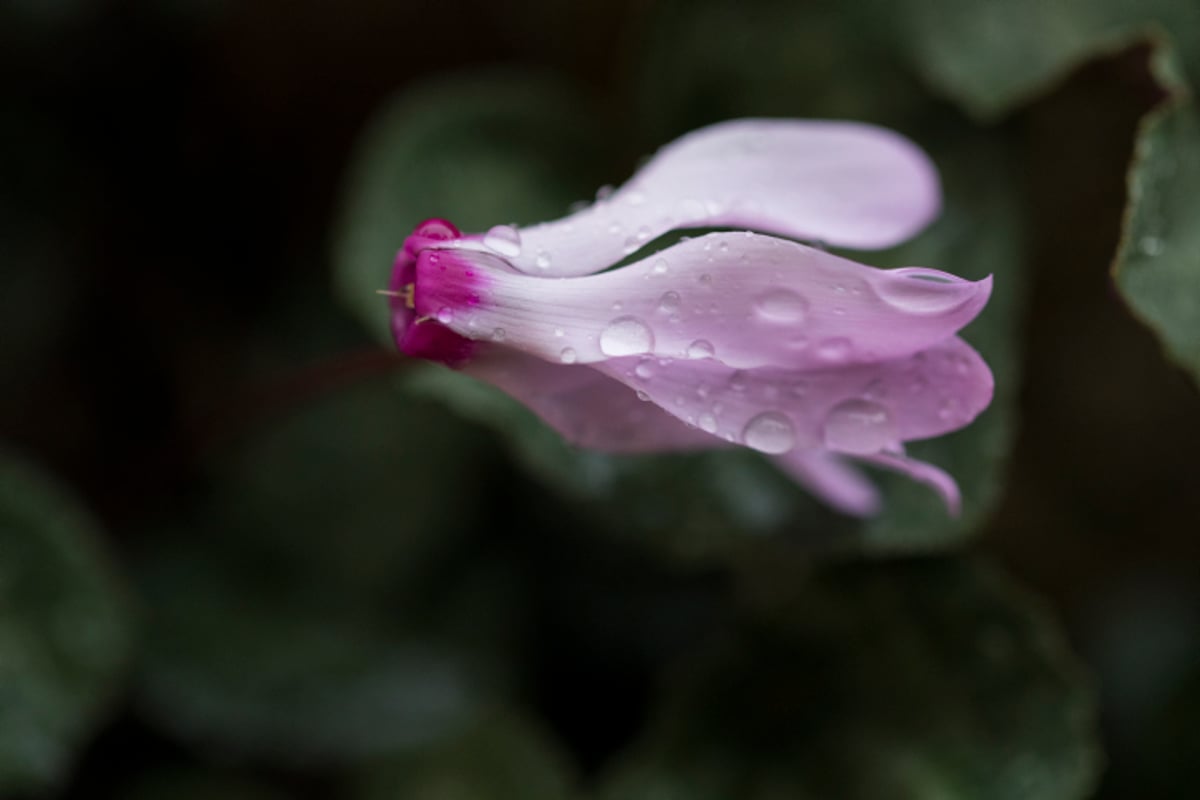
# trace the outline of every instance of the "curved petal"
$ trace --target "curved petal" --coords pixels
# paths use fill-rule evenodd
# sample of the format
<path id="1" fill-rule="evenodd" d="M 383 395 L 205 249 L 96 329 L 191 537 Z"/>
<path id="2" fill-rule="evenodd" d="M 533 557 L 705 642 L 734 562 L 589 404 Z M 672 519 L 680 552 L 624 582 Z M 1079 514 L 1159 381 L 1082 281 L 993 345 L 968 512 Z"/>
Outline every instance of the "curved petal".
<path id="1" fill-rule="evenodd" d="M 546 279 L 516 273 L 498 256 L 469 250 L 426 250 L 417 263 L 417 311 L 425 316 L 453 316 L 450 326 L 460 335 L 480 339 L 502 330 L 509 345 L 553 361 L 588 363 L 626 355 L 645 354 L 674 358 L 713 358 L 730 367 L 750 368 L 772 365 L 796 368 L 819 368 L 892 359 L 912 354 L 954 334 L 977 315 L 990 297 L 991 278 L 972 283 L 942 272 L 917 268 L 880 270 L 784 239 L 747 233 L 716 233 L 683 242 L 625 268 L 574 279 Z"/>
<path id="2" fill-rule="evenodd" d="M 661 148 L 621 189 L 576 214 L 516 231 L 505 227 L 497 238 L 498 251 L 525 273 L 573 277 L 603 270 L 656 236 L 673 229 L 691 227 L 725 227 L 746 228 L 857 249 L 885 248 L 908 239 L 935 217 L 941 204 L 937 172 L 928 157 L 911 141 L 887 129 L 854 122 L 744 119 L 719 123 L 688 134 Z"/>
<path id="3" fill-rule="evenodd" d="M 776 457 L 773 461 L 787 474 L 833 508 L 848 515 L 862 517 L 874 515 L 880 510 L 881 502 L 879 491 L 869 479 L 839 456 L 822 450 L 796 450 L 785 455 Z"/>
<path id="4" fill-rule="evenodd" d="M 881 453 L 862 457 L 862 461 L 897 472 L 933 488 L 943 500 L 949 513 L 953 516 L 958 516 L 961 510 L 961 494 L 954 478 L 938 467 L 906 456 L 893 453 Z"/>
<path id="5" fill-rule="evenodd" d="M 476 357 L 460 371 L 496 386 L 528 407 L 571 444 L 601 451 L 628 453 L 722 447 L 725 443 L 673 417 L 654 404 L 640 399 L 635 390 L 588 367 L 553 364 L 502 346 L 487 345 L 480 348 Z"/>
<path id="6" fill-rule="evenodd" d="M 984 361 L 966 342 L 954 337 L 912 356 L 885 362 L 810 372 L 768 368 L 738 371 L 712 360 L 673 361 L 631 356 L 595 364 L 594 368 L 639 391 L 672 415 L 722 439 L 774 454 L 821 448 L 853 455 L 868 455 L 894 449 L 903 442 L 937 436 L 967 425 L 991 402 L 993 378 Z"/>

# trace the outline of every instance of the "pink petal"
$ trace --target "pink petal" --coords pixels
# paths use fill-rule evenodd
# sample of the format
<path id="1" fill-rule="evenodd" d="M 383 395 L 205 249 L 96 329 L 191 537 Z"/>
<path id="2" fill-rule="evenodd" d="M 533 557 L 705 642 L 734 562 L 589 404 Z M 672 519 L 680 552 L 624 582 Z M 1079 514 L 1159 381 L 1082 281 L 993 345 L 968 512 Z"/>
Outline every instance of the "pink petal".
<path id="1" fill-rule="evenodd" d="M 586 363 L 641 353 L 673 358 L 713 358 L 730 367 L 751 368 L 770 365 L 815 369 L 905 357 L 951 336 L 979 313 L 990 296 L 991 278 L 974 283 L 929 269 L 878 270 L 790 241 L 750 233 L 716 233 L 683 242 L 646 259 L 610 272 L 570 279 L 548 279 L 514 273 L 500 257 L 471 250 L 426 250 L 417 263 L 417 311 L 425 316 L 451 315 L 450 327 L 467 338 L 485 338 L 500 330 L 509 345 L 555 362 Z"/>
<path id="2" fill-rule="evenodd" d="M 796 450 L 785 455 L 776 457 L 775 462 L 787 474 L 833 508 L 849 515 L 863 517 L 873 515 L 880 510 L 881 500 L 877 488 L 859 471 L 847 463 L 845 459 L 822 450 Z"/>
<path id="3" fill-rule="evenodd" d="M 480 347 L 475 358 L 461 371 L 496 386 L 528 407 L 573 445 L 608 452 L 638 452 L 710 448 L 724 446 L 719 440 L 674 418 L 652 403 L 640 400 L 634 390 L 588 367 L 553 364 L 502 346 L 488 345 Z"/>
<path id="4" fill-rule="evenodd" d="M 524 273 L 573 277 L 602 270 L 665 231 L 689 227 L 728 227 L 752 229 L 851 248 L 871 249 L 888 247 L 910 238 L 932 220 L 940 208 L 940 191 L 936 170 L 927 156 L 908 139 L 883 128 L 853 122 L 746 119 L 720 123 L 692 132 L 665 146 L 620 189 L 577 214 L 517 231 L 497 228 L 496 249 Z"/>
<path id="5" fill-rule="evenodd" d="M 943 470 L 931 464 L 914 459 L 910 457 L 893 453 L 880 453 L 862 457 L 863 461 L 897 472 L 931 487 L 938 493 L 952 516 L 958 516 L 961 510 L 961 494 L 954 478 Z"/>
<path id="6" fill-rule="evenodd" d="M 885 362 L 809 372 L 772 368 L 737 370 L 710 359 L 686 361 L 663 361 L 648 357 L 626 357 L 595 364 L 594 368 L 637 390 L 673 416 L 725 440 L 774 454 L 807 449 L 823 449 L 855 455 L 867 455 L 895 449 L 903 442 L 937 436 L 965 426 L 989 404 L 993 393 L 993 379 L 985 363 L 969 345 L 955 337 L 909 357 Z"/>

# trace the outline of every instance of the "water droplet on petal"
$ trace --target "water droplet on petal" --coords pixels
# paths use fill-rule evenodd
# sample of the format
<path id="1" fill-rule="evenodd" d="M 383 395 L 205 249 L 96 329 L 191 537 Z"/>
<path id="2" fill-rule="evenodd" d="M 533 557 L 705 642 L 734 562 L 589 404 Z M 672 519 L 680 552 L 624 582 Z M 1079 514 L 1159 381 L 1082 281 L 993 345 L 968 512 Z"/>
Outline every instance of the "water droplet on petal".
<path id="1" fill-rule="evenodd" d="M 556 338 L 561 338 L 565 335 L 565 331 L 561 328 L 556 328 L 553 333 Z"/>
<path id="2" fill-rule="evenodd" d="M 938 416 L 942 421 L 954 423 L 962 422 L 966 420 L 966 415 L 962 403 L 955 397 L 952 396 L 944 398 L 939 407 Z"/>
<path id="3" fill-rule="evenodd" d="M 755 309 L 759 316 L 765 320 L 776 323 L 788 323 L 793 324 L 802 322 L 808 309 L 808 304 L 801 296 L 791 290 L 779 288 L 770 290 L 758 296 L 755 300 Z"/>
<path id="4" fill-rule="evenodd" d="M 732 391 L 739 392 L 745 391 L 746 387 L 746 373 L 741 370 L 737 370 L 731 376 L 729 382 L 729 386 Z"/>
<path id="5" fill-rule="evenodd" d="M 879 452 L 895 441 L 896 435 L 891 416 L 887 409 L 878 403 L 860 399 L 852 399 L 840 403 L 831 410 L 824 423 L 824 443 L 830 449 L 853 454 L 867 454 Z"/>
<path id="6" fill-rule="evenodd" d="M 686 356 L 690 359 L 696 359 L 709 358 L 713 357 L 715 351 L 711 342 L 701 339 L 693 341 L 688 347 Z"/>
<path id="7" fill-rule="evenodd" d="M 823 360 L 830 362 L 842 362 L 849 358 L 852 350 L 852 345 L 849 339 L 842 337 L 835 337 L 823 340 L 817 345 L 817 356 Z"/>
<path id="8" fill-rule="evenodd" d="M 536 257 L 535 262 L 536 267 L 540 269 L 548 269 L 551 265 L 551 256 L 545 251 L 540 251 Z"/>
<path id="9" fill-rule="evenodd" d="M 668 291 L 660 297 L 658 308 L 662 312 L 668 314 L 673 314 L 679 310 L 681 306 L 681 299 L 678 293 L 673 291 Z"/>
<path id="10" fill-rule="evenodd" d="M 794 448 L 796 441 L 795 430 L 789 418 L 780 412 L 768 411 L 757 415 L 747 422 L 742 434 L 743 441 L 749 447 L 762 452 L 776 454 L 787 452 Z"/>
<path id="11" fill-rule="evenodd" d="M 645 359 L 636 366 L 634 372 L 637 377 L 644 380 L 650 379 L 654 374 L 654 370 L 650 359 Z"/>
<path id="12" fill-rule="evenodd" d="M 705 273 L 705 274 L 700 275 L 698 280 L 701 285 L 707 287 L 711 287 L 713 282 L 713 277 L 709 274 Z"/>
<path id="13" fill-rule="evenodd" d="M 572 364 L 576 362 L 578 357 L 576 352 L 572 347 L 567 347 L 562 349 L 560 356 L 562 363 L 567 364 Z"/>
<path id="14" fill-rule="evenodd" d="M 613 320 L 601 333 L 599 343 L 601 351 L 606 355 L 612 357 L 641 354 L 648 352 L 653 348 L 654 338 L 651 329 L 643 322 L 635 317 L 625 316 Z"/>
<path id="15" fill-rule="evenodd" d="M 505 330 L 502 328 L 495 328 L 492 333 L 492 339 L 497 342 L 501 342 L 505 340 L 507 335 Z"/>
<path id="16" fill-rule="evenodd" d="M 651 398 L 646 392 L 639 390 L 636 393 L 637 398 L 641 401 L 645 402 L 649 402 Z"/>
<path id="17" fill-rule="evenodd" d="M 888 271 L 874 280 L 874 289 L 884 301 L 896 309 L 913 314 L 934 314 L 947 312 L 959 307 L 975 293 L 971 284 L 935 270 L 920 268 L 904 268 Z"/>
<path id="18" fill-rule="evenodd" d="M 438 310 L 436 317 L 437 321 L 443 325 L 447 325 L 453 321 L 454 313 L 450 307 L 444 306 Z"/>
<path id="19" fill-rule="evenodd" d="M 706 413 L 700 415 L 698 419 L 698 425 L 700 429 L 708 433 L 712 434 L 717 431 L 717 420 L 712 414 Z"/>
<path id="20" fill-rule="evenodd" d="M 651 237 L 652 233 L 651 229 L 647 226 L 643 225 L 636 230 L 636 239 L 639 243 L 647 241 Z"/>
<path id="21" fill-rule="evenodd" d="M 515 257 L 521 254 L 521 239 L 520 234 L 515 227 L 507 225 L 497 225 L 487 231 L 483 240 L 483 244 L 490 249 L 506 257 Z"/>
<path id="22" fill-rule="evenodd" d="M 662 275 L 667 273 L 669 268 L 668 263 L 666 259 L 660 258 L 653 263 L 652 272 L 656 275 Z"/>
<path id="23" fill-rule="evenodd" d="M 628 192 L 625 199 L 629 205 L 634 206 L 641 205 L 646 202 L 646 197 L 644 193 L 640 191 L 634 190 Z"/>

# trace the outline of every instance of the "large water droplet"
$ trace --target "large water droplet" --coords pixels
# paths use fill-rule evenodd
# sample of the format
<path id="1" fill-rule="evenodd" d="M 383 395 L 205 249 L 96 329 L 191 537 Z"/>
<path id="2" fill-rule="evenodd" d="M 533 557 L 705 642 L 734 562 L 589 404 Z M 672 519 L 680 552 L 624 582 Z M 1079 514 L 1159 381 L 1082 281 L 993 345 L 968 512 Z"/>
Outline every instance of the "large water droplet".
<path id="1" fill-rule="evenodd" d="M 613 320 L 601 333 L 599 343 L 601 351 L 606 355 L 613 357 L 639 354 L 648 352 L 653 348 L 654 338 L 651 329 L 643 322 L 635 317 L 625 316 Z"/>
<path id="2" fill-rule="evenodd" d="M 562 363 L 567 364 L 572 364 L 576 363 L 578 357 L 576 352 L 572 347 L 567 347 L 562 349 L 560 356 Z"/>
<path id="3" fill-rule="evenodd" d="M 748 422 L 743 430 L 742 439 L 747 446 L 762 452 L 776 454 L 788 452 L 795 446 L 796 441 L 795 430 L 789 418 L 780 412 L 770 411 L 756 415 Z"/>
<path id="4" fill-rule="evenodd" d="M 521 237 L 516 228 L 508 225 L 497 225 L 487 231 L 483 240 L 485 246 L 506 257 L 515 257 L 521 254 Z"/>
<path id="5" fill-rule="evenodd" d="M 975 293 L 972 284 L 937 271 L 920 268 L 904 268 L 886 272 L 875 280 L 874 289 L 885 302 L 899 310 L 914 314 L 929 314 L 944 313 L 960 306 Z"/>
<path id="6" fill-rule="evenodd" d="M 867 454 L 879 452 L 895 441 L 896 435 L 891 416 L 887 409 L 880 404 L 867 400 L 853 399 L 842 402 L 831 410 L 824 423 L 824 443 L 830 449 L 853 454 Z"/>
<path id="7" fill-rule="evenodd" d="M 759 316 L 770 322 L 792 324 L 802 322 L 808 309 L 808 304 L 800 295 L 788 289 L 777 288 L 768 291 L 758 296 L 755 301 L 755 309 Z"/>
<path id="8" fill-rule="evenodd" d="M 695 359 L 710 358 L 714 356 L 715 351 L 711 342 L 701 339 L 692 342 L 687 349 L 687 356 L 691 359 Z"/>

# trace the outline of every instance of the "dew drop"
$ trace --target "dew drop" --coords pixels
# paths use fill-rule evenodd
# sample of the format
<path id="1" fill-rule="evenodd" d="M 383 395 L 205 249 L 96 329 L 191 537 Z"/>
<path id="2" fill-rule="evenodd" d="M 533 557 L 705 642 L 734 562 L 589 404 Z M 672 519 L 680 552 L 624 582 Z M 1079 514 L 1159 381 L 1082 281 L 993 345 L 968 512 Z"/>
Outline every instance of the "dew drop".
<path id="1" fill-rule="evenodd" d="M 599 345 L 602 352 L 611 357 L 634 355 L 648 352 L 653 348 L 654 340 L 653 333 L 645 323 L 634 317 L 627 316 L 614 319 L 600 334 Z"/>
<path id="2" fill-rule="evenodd" d="M 639 243 L 644 242 L 651 238 L 652 232 L 648 226 L 642 225 L 636 232 L 636 239 Z"/>
<path id="3" fill-rule="evenodd" d="M 634 190 L 627 193 L 625 198 L 627 203 L 632 206 L 636 206 L 644 204 L 646 201 L 646 197 L 644 193 L 640 191 Z"/>
<path id="4" fill-rule="evenodd" d="M 561 328 L 555 328 L 554 333 L 555 338 L 561 338 L 565 335 L 565 331 Z"/>
<path id="5" fill-rule="evenodd" d="M 654 373 L 654 370 L 650 359 L 645 359 L 636 366 L 634 371 L 636 376 L 643 380 L 647 380 L 653 377 Z"/>
<path id="6" fill-rule="evenodd" d="M 537 255 L 535 261 L 536 267 L 540 269 L 548 269 L 551 265 L 551 256 L 545 251 L 540 251 Z"/>
<path id="7" fill-rule="evenodd" d="M 450 307 L 444 306 L 437 311 L 436 318 L 438 322 L 444 325 L 448 325 L 453 321 L 454 313 Z"/>
<path id="8" fill-rule="evenodd" d="M 938 271 L 921 268 L 904 268 L 886 272 L 875 280 L 874 289 L 885 302 L 898 310 L 914 314 L 931 314 L 944 313 L 957 308 L 975 294 L 972 284 L 954 278 Z"/>
<path id="9" fill-rule="evenodd" d="M 962 403 L 955 397 L 951 396 L 944 399 L 939 406 L 938 412 L 938 416 L 942 421 L 956 423 L 965 421 L 966 417 Z"/>
<path id="10" fill-rule="evenodd" d="M 737 370 L 731 376 L 729 382 L 730 389 L 735 392 L 743 392 L 746 388 L 746 373 L 741 370 Z"/>
<path id="11" fill-rule="evenodd" d="M 789 323 L 793 324 L 802 322 L 808 309 L 808 304 L 801 296 L 791 290 L 779 288 L 770 290 L 758 296 L 755 300 L 755 309 L 759 316 L 765 320 L 775 323 Z"/>
<path id="12" fill-rule="evenodd" d="M 698 419 L 698 425 L 700 429 L 708 433 L 712 434 L 717 431 L 717 421 L 714 415 L 707 413 L 700 415 Z"/>
<path id="13" fill-rule="evenodd" d="M 701 339 L 697 339 L 690 344 L 687 349 L 687 358 L 694 359 L 710 358 L 714 356 L 715 351 L 711 342 Z"/>
<path id="14" fill-rule="evenodd" d="M 843 362 L 849 357 L 852 349 L 852 345 L 849 339 L 842 337 L 835 337 L 823 340 L 817 345 L 817 353 L 818 357 L 825 361 L 832 362 Z"/>
<path id="15" fill-rule="evenodd" d="M 560 360 L 565 364 L 572 364 L 576 363 L 578 357 L 576 351 L 570 347 L 562 348 L 560 355 Z"/>
<path id="16" fill-rule="evenodd" d="M 896 440 L 895 430 L 890 413 L 884 406 L 868 400 L 852 399 L 840 403 L 831 410 L 824 423 L 824 443 L 830 449 L 853 454 L 867 454 L 879 452 Z"/>
<path id="17" fill-rule="evenodd" d="M 639 390 L 636 393 L 637 398 L 641 401 L 645 402 L 649 402 L 651 398 L 646 392 Z"/>
<path id="18" fill-rule="evenodd" d="M 484 245 L 490 249 L 507 257 L 515 257 L 521 254 L 521 239 L 520 234 L 514 226 L 504 225 L 497 225 L 487 231 L 483 240 Z"/>
<path id="19" fill-rule="evenodd" d="M 492 339 L 497 342 L 501 342 L 505 340 L 507 335 L 505 330 L 502 328 L 495 328 L 492 333 Z"/>
<path id="20" fill-rule="evenodd" d="M 663 275 L 667 273 L 669 268 L 668 263 L 665 259 L 659 258 L 653 263 L 652 272 L 656 275 Z"/>
<path id="21" fill-rule="evenodd" d="M 661 312 L 668 314 L 674 314 L 681 308 L 681 299 L 678 293 L 674 291 L 667 291 L 660 297 L 658 307 Z"/>
<path id="22" fill-rule="evenodd" d="M 768 411 L 757 415 L 748 421 L 742 433 L 743 442 L 749 447 L 762 452 L 776 454 L 788 452 L 795 446 L 796 441 L 795 430 L 789 418 L 780 412 Z"/>
<path id="23" fill-rule="evenodd" d="M 705 273 L 705 274 L 700 275 L 698 280 L 700 284 L 706 287 L 711 287 L 713 283 L 713 277 L 709 274 Z"/>

